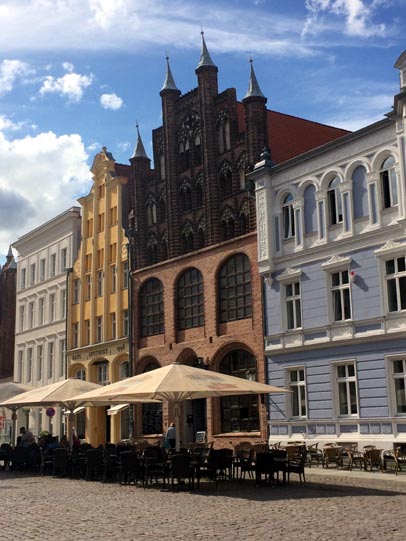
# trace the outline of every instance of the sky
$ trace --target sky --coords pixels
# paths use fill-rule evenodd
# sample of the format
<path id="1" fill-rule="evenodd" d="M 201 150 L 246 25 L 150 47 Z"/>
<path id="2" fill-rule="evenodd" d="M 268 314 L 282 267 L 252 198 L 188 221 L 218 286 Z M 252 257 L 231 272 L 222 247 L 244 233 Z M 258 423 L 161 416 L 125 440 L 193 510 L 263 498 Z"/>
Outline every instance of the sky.
<path id="1" fill-rule="evenodd" d="M 88 193 L 91 185 L 90 168 L 94 157 L 105 145 L 119 163 L 128 164 L 135 146 L 137 122 L 148 155 L 152 158 L 151 131 L 161 125 L 161 100 L 159 93 L 165 78 L 166 54 L 170 59 L 171 70 L 178 88 L 184 93 L 198 86 L 195 71 L 200 56 L 202 28 L 210 54 L 219 71 L 219 91 L 234 86 L 240 101 L 248 89 L 250 56 L 269 109 L 354 131 L 381 119 L 391 110 L 394 95 L 399 91 L 399 72 L 392 67 L 406 46 L 406 0 L 0 0 L 0 264 L 4 263 L 8 247 L 21 236 L 75 205 L 77 198 Z"/>

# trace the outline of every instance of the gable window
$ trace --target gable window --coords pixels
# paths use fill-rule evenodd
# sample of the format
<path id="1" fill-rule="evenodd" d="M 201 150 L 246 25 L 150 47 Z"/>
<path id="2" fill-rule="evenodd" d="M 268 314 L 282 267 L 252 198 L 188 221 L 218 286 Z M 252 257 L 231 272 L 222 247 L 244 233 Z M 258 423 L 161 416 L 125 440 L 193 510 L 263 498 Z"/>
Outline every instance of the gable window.
<path id="1" fill-rule="evenodd" d="M 291 391 L 290 398 L 290 412 L 292 417 L 306 417 L 307 413 L 306 385 L 305 380 L 305 372 L 303 368 L 288 369 L 289 390 Z"/>
<path id="2" fill-rule="evenodd" d="M 289 194 L 284 197 L 283 202 L 282 210 L 283 222 L 283 233 L 284 239 L 288 239 L 294 237 L 295 233 L 294 211 L 293 206 L 293 198 L 292 194 Z"/>
<path id="3" fill-rule="evenodd" d="M 259 431 L 258 395 L 238 395 L 221 398 L 221 430 L 223 433 L 234 432 L 242 432 Z M 220 363 L 220 372 L 226 374 L 253 381 L 257 381 L 257 365 L 255 357 L 245 350 L 239 349 L 232 351 L 225 356 Z"/>
<path id="4" fill-rule="evenodd" d="M 229 258 L 219 271 L 219 294 L 220 316 L 220 322 L 224 322 L 251 317 L 252 313 L 251 280 L 250 262 L 246 255 L 240 253 Z"/>
<path id="5" fill-rule="evenodd" d="M 406 309 L 406 256 L 401 256 L 396 258 L 385 261 L 385 277 L 387 294 L 388 312 L 399 312 Z"/>
<path id="6" fill-rule="evenodd" d="M 143 337 L 161 334 L 164 332 L 164 316 L 163 293 L 163 289 L 162 282 L 155 278 L 150 278 L 142 287 L 140 291 L 140 306 L 141 336 Z"/>
<path id="7" fill-rule="evenodd" d="M 357 387 L 355 369 L 355 362 L 347 362 L 349 363 L 338 364 L 334 366 L 335 372 L 336 386 L 338 402 L 338 412 L 340 416 L 349 416 L 358 414 L 358 404 Z"/>
<path id="8" fill-rule="evenodd" d="M 398 198 L 397 181 L 395 169 L 394 167 L 395 163 L 393 156 L 390 156 L 382 163 L 380 175 L 383 208 L 389 208 L 398 205 Z"/>
<path id="9" fill-rule="evenodd" d="M 329 220 L 329 224 L 332 225 L 342 223 L 343 219 L 342 203 L 340 190 L 339 188 L 340 182 L 338 177 L 335 177 L 330 183 L 327 193 L 328 199 Z"/>
<path id="10" fill-rule="evenodd" d="M 183 273 L 178 282 L 177 289 L 177 316 L 179 329 L 185 329 L 204 325 L 204 305 L 203 282 L 202 275 L 199 270 L 193 268 L 188 270 Z"/>
<path id="11" fill-rule="evenodd" d="M 344 270 L 331 273 L 331 292 L 332 298 L 333 320 L 336 321 L 342 321 L 351 319 L 351 304 L 350 289 L 349 274 L 348 270 Z"/>

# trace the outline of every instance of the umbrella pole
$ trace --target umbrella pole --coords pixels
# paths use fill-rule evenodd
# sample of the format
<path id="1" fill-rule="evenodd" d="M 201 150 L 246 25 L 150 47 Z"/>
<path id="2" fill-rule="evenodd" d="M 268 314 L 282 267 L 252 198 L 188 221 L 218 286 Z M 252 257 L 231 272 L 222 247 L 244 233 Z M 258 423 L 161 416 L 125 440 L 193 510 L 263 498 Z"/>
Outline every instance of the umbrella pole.
<path id="1" fill-rule="evenodd" d="M 68 420 L 69 440 L 70 449 L 72 450 L 73 448 L 73 430 L 74 414 L 72 409 L 69 410 Z"/>
<path id="2" fill-rule="evenodd" d="M 174 407 L 175 422 L 176 440 L 176 452 L 179 452 L 180 448 L 180 404 L 179 402 L 175 402 Z"/>
<path id="3" fill-rule="evenodd" d="M 16 433 L 17 415 L 17 408 L 12 408 L 12 435 L 11 442 L 12 446 L 15 446 L 16 438 Z"/>

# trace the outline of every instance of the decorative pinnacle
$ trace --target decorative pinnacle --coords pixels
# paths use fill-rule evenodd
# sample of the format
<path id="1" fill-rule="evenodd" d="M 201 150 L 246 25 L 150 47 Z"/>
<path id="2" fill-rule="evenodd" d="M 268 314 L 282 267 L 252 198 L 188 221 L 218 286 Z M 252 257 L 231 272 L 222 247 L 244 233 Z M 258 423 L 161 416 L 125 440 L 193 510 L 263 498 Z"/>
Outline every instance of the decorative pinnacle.
<path id="1" fill-rule="evenodd" d="M 250 66 L 250 77 L 248 90 L 244 98 L 255 97 L 259 97 L 263 98 L 265 97 L 262 92 L 259 86 L 255 73 L 253 66 L 253 60 L 250 54 L 250 60 L 249 58 Z"/>
<path id="2" fill-rule="evenodd" d="M 132 158 L 148 158 L 147 154 L 146 154 L 145 150 L 139 130 L 138 120 L 137 122 L 136 120 L 137 140 L 137 141 L 135 149 Z"/>
<path id="3" fill-rule="evenodd" d="M 164 83 L 162 88 L 161 91 L 166 90 L 174 90 L 179 91 L 174 80 L 170 67 L 169 61 L 169 57 L 166 51 L 166 75 Z"/>
<path id="4" fill-rule="evenodd" d="M 212 60 L 208 51 L 204 36 L 204 32 L 202 28 L 201 30 L 202 42 L 202 48 L 199 63 L 197 67 L 198 68 L 202 67 L 203 66 L 211 66 L 215 67 L 215 65 Z"/>

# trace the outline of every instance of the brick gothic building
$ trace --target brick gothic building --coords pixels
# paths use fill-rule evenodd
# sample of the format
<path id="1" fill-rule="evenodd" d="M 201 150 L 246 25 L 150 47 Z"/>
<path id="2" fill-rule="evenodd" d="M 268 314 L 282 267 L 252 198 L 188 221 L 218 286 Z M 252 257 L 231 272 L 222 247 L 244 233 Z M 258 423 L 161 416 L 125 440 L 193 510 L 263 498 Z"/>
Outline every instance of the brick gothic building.
<path id="1" fill-rule="evenodd" d="M 10 248 L 6 258 L 6 262 L 0 270 L 0 379 L 5 378 L 13 377 L 14 357 L 15 324 L 16 302 L 16 278 L 17 266 Z"/>
<path id="2" fill-rule="evenodd" d="M 132 254 L 134 312 L 132 316 L 133 373 L 141 373 L 175 361 L 264 382 L 263 325 L 260 278 L 257 269 L 257 260 L 255 200 L 246 189 L 246 173 L 252 169 L 264 147 L 270 146 L 273 161 L 280 162 L 344 135 L 344 131 L 268 110 L 252 66 L 248 91 L 241 103 L 237 101 L 235 88 L 218 92 L 217 68 L 210 57 L 203 36 L 201 57 L 196 70 L 198 87 L 183 95 L 177 88 L 168 63 L 165 82 L 161 91 L 163 124 L 153 132 L 154 169 L 152 169 L 139 135 L 135 152 L 131 159 L 132 223 L 134 238 Z M 218 446 L 246 438 L 253 441 L 264 440 L 267 434 L 265 408 L 255 395 L 206 400 L 184 402 L 184 425 L 180 427 L 182 443 L 193 441 L 196 431 L 207 430 L 209 440 L 215 439 Z M 173 418 L 171 407 L 150 405 L 136 406 L 135 437 L 162 433 Z"/>

